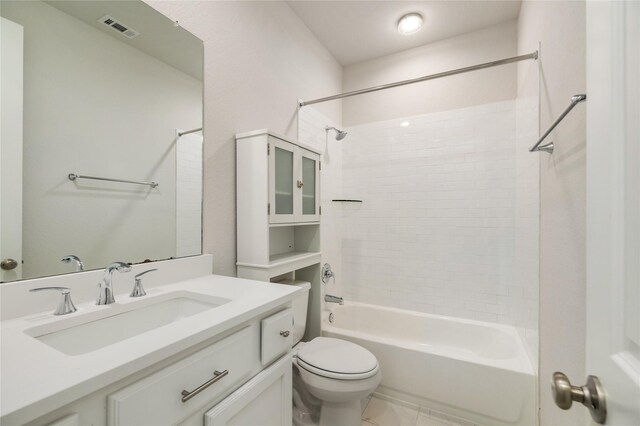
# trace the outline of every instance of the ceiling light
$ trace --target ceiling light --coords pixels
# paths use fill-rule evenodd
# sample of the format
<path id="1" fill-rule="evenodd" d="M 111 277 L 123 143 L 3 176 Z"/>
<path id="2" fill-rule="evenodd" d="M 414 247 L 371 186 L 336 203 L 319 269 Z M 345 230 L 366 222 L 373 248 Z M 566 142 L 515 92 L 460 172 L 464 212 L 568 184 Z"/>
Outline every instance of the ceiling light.
<path id="1" fill-rule="evenodd" d="M 423 19 L 421 15 L 417 13 L 409 13 L 400 18 L 398 22 L 398 30 L 400 34 L 407 35 L 412 34 L 420 30 L 423 24 Z"/>
<path id="2" fill-rule="evenodd" d="M 410 122 L 406 121 L 404 121 L 400 123 L 400 126 L 404 127 L 408 127 L 410 124 Z"/>

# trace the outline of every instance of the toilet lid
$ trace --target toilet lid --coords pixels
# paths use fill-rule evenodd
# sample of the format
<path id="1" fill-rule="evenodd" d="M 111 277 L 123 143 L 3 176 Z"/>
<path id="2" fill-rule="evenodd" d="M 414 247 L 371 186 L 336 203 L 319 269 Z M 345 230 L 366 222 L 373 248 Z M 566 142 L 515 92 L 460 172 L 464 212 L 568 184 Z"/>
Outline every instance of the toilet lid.
<path id="1" fill-rule="evenodd" d="M 300 349 L 297 354 L 298 359 L 304 363 L 316 369 L 330 373 L 362 375 L 361 374 L 377 371 L 378 363 L 376 357 L 366 349 L 354 343 L 334 338 L 317 337 Z"/>

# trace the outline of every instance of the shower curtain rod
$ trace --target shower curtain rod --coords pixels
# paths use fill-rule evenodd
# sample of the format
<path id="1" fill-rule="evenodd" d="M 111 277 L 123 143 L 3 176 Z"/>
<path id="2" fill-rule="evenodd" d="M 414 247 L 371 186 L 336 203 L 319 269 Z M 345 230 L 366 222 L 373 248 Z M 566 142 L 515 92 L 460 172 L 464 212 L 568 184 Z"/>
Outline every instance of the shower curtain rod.
<path id="1" fill-rule="evenodd" d="M 538 50 L 534 52 L 527 54 L 471 66 L 448 71 L 429 75 L 412 79 L 391 83 L 381 85 L 330 96 L 307 101 L 299 101 L 299 107 L 303 107 L 312 104 L 334 100 L 397 87 L 420 82 L 458 74 L 505 64 L 531 59 L 538 60 Z"/>

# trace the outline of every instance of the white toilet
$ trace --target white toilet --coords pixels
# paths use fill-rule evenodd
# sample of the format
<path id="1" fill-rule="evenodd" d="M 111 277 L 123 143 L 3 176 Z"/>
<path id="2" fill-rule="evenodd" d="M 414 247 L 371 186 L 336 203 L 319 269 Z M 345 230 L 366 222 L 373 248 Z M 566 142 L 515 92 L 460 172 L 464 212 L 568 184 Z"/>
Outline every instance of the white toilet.
<path id="1" fill-rule="evenodd" d="M 361 400 L 374 391 L 381 381 L 381 373 L 376 357 L 363 347 L 347 341 L 333 338 L 318 337 L 309 342 L 300 342 L 305 332 L 310 283 L 306 282 L 289 280 L 283 283 L 299 286 L 303 290 L 293 301 L 294 326 L 293 331 L 294 354 L 293 365 L 299 374 L 294 374 L 294 413 L 294 425 L 312 425 L 317 423 L 309 411 L 320 405 L 319 426 L 361 426 Z"/>

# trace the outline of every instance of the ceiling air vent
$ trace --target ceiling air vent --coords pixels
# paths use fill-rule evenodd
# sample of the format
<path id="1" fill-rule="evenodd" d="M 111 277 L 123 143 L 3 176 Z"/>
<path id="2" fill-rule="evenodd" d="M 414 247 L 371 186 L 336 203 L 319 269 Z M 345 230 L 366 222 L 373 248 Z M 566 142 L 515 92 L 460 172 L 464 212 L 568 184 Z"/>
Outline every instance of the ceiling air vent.
<path id="1" fill-rule="evenodd" d="M 118 32 L 131 40 L 141 34 L 122 22 L 117 20 L 109 15 L 105 15 L 97 21 L 107 26 Z"/>

